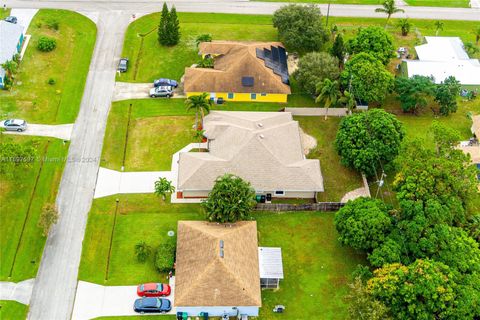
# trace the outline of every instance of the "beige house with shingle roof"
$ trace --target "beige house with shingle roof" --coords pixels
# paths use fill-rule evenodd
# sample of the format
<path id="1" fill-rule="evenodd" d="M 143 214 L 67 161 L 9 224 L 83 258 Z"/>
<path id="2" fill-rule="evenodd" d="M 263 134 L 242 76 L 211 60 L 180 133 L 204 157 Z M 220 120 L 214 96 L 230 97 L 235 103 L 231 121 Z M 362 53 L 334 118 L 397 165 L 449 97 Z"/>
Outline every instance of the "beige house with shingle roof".
<path id="1" fill-rule="evenodd" d="M 205 136 L 208 140 L 208 152 L 193 152 L 181 153 L 179 157 L 177 192 L 177 198 L 196 198 L 207 197 L 217 177 L 230 173 L 236 175 L 249 182 L 256 191 L 257 195 L 292 198 L 314 198 L 317 192 L 324 192 L 323 180 L 318 159 L 306 159 L 303 152 L 298 122 L 293 120 L 291 113 L 287 112 L 238 112 L 212 111 L 204 120 Z"/>
<path id="2" fill-rule="evenodd" d="M 258 244 L 256 221 L 244 221 L 233 224 L 221 224 L 202 221 L 178 221 L 175 286 L 175 298 L 174 302 L 177 312 L 187 312 L 189 316 L 198 315 L 202 312 L 208 312 L 209 316 L 221 316 L 226 313 L 232 316 L 239 314 L 245 314 L 251 316 L 258 316 L 258 312 L 261 305 L 261 294 L 259 276 Z"/>

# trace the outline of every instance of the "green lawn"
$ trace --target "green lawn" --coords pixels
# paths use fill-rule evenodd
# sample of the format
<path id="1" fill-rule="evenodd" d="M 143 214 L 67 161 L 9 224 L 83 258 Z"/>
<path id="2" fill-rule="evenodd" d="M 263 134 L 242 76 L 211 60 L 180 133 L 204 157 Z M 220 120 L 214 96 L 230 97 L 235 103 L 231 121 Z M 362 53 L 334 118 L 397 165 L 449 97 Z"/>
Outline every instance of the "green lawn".
<path id="1" fill-rule="evenodd" d="M 15 136 L 0 134 L 0 143 L 7 142 L 27 143 L 36 146 L 39 157 L 44 158 L 43 166 L 40 160 L 36 160 L 32 168 L 27 169 L 17 168 L 10 177 L 0 175 L 0 272 L 0 280 L 19 281 L 35 277 L 40 261 L 45 241 L 40 229 L 37 225 L 40 213 L 44 203 L 54 203 L 64 165 L 63 158 L 67 156 L 68 144 L 64 145 L 62 141 L 57 139 L 35 138 L 23 136 Z"/>
<path id="2" fill-rule="evenodd" d="M 405 1 L 408 5 L 415 6 L 423 6 L 444 7 L 463 7 L 467 8 L 470 7 L 469 4 L 469 0 L 416 0 L 405 0 Z"/>
<path id="3" fill-rule="evenodd" d="M 24 57 L 20 64 L 15 83 L 11 91 L 0 91 L 0 118 L 8 117 L 23 118 L 30 122 L 39 123 L 73 123 L 77 115 L 82 97 L 96 36 L 96 27 L 91 20 L 80 14 L 71 11 L 59 10 L 45 10 L 41 9 L 32 21 L 27 33 L 32 35 L 31 39 Z M 57 42 L 57 47 L 53 52 L 45 53 L 36 50 L 36 44 L 39 37 L 44 35 L 55 38 Z M 57 21 L 59 25 L 59 31 L 48 28 L 49 21 Z M 50 86 L 47 81 L 54 78 L 55 84 Z"/>
<path id="4" fill-rule="evenodd" d="M 359 5 L 357 4 L 364 5 L 380 5 L 382 2 L 382 0 L 290 0 L 286 1 L 278 0 L 266 0 L 264 1 L 270 2 L 280 2 L 301 3 L 315 3 L 324 4 L 331 3 L 332 5 L 339 4 L 352 4 Z M 252 0 L 255 1 L 262 1 L 264 0 Z"/>
<path id="5" fill-rule="evenodd" d="M 330 117 L 326 120 L 322 117 L 294 117 L 299 121 L 300 125 L 306 133 L 314 137 L 317 141 L 317 147 L 309 152 L 308 158 L 315 158 L 320 159 L 321 170 L 323 175 L 325 192 L 318 195 L 319 201 L 340 201 L 344 194 L 355 189 L 362 187 L 362 183 L 361 176 L 356 172 L 340 164 L 340 159 L 334 147 L 334 142 L 338 128 L 340 118 L 336 117 Z"/>
<path id="6" fill-rule="evenodd" d="M 0 300 L 0 319 L 3 320 L 15 320 L 26 319 L 27 314 L 28 310 L 28 306 L 22 304 L 14 301 L 8 301 Z"/>
<path id="7" fill-rule="evenodd" d="M 11 11 L 11 9 L 9 8 L 5 9 L 7 10 L 0 9 L 0 19 L 3 19 L 9 16 Z"/>

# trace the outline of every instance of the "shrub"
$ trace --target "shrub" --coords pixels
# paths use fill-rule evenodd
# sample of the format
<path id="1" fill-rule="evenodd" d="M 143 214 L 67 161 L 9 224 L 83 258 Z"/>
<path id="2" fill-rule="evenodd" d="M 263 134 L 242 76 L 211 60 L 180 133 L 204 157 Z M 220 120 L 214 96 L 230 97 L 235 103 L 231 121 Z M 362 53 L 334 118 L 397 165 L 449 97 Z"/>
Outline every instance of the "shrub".
<path id="1" fill-rule="evenodd" d="M 168 272 L 172 270 L 175 261 L 176 249 L 176 241 L 168 239 L 169 241 L 160 245 L 157 249 L 155 256 L 155 266 L 158 272 Z"/>
<path id="2" fill-rule="evenodd" d="M 145 241 L 141 241 L 135 245 L 135 254 L 138 262 L 143 263 L 147 260 L 151 253 L 151 247 L 148 245 L 147 245 Z"/>
<path id="3" fill-rule="evenodd" d="M 48 27 L 49 28 L 55 30 L 59 30 L 59 24 L 58 20 L 54 19 L 51 19 L 47 21 L 46 24 Z"/>
<path id="4" fill-rule="evenodd" d="M 198 62 L 197 65 L 198 68 L 213 68 L 214 66 L 214 59 L 211 57 L 206 57 Z"/>
<path id="5" fill-rule="evenodd" d="M 211 42 L 212 40 L 212 35 L 210 34 L 203 34 L 199 35 L 196 39 L 196 43 L 197 47 L 201 42 Z"/>
<path id="6" fill-rule="evenodd" d="M 56 41 L 55 39 L 43 36 L 41 36 L 38 41 L 37 48 L 39 50 L 43 52 L 48 52 L 53 51 L 56 47 Z"/>
<path id="7" fill-rule="evenodd" d="M 48 83 L 50 85 L 54 85 L 56 83 L 55 79 L 51 78 L 49 78 Z"/>

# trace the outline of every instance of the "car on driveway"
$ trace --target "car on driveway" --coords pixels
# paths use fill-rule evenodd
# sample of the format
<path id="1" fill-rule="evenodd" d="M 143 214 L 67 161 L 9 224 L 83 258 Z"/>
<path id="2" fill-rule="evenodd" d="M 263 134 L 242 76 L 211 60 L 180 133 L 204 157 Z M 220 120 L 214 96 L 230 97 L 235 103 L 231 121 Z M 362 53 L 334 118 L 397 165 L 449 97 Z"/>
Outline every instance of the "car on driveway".
<path id="1" fill-rule="evenodd" d="M 126 72 L 128 68 L 128 64 L 129 60 L 126 58 L 121 58 L 119 62 L 118 68 L 117 70 L 121 72 Z"/>
<path id="2" fill-rule="evenodd" d="M 178 87 L 178 82 L 174 80 L 171 79 L 161 78 L 160 79 L 154 80 L 154 87 L 165 86 L 170 86 L 175 88 Z"/>
<path id="3" fill-rule="evenodd" d="M 145 283 L 147 284 L 142 284 L 137 287 L 137 295 L 141 297 L 154 297 L 165 296 L 169 296 L 171 292 L 171 288 L 168 284 L 156 283 Z"/>
<path id="4" fill-rule="evenodd" d="M 17 17 L 13 16 L 9 16 L 4 19 L 5 21 L 10 23 L 17 24 Z"/>
<path id="5" fill-rule="evenodd" d="M 157 97 L 163 97 L 170 98 L 174 94 L 171 86 L 159 86 L 161 87 L 152 88 L 149 93 L 150 97 L 154 98 Z"/>
<path id="6" fill-rule="evenodd" d="M 26 130 L 27 128 L 27 123 L 25 120 L 17 119 L 11 119 L 3 121 L 2 126 L 6 131 L 16 131 L 21 132 Z"/>
<path id="7" fill-rule="evenodd" d="M 143 298 L 137 299 L 134 303 L 134 311 L 140 313 L 166 313 L 170 311 L 172 307 L 171 303 L 168 299 L 151 297 Z"/>

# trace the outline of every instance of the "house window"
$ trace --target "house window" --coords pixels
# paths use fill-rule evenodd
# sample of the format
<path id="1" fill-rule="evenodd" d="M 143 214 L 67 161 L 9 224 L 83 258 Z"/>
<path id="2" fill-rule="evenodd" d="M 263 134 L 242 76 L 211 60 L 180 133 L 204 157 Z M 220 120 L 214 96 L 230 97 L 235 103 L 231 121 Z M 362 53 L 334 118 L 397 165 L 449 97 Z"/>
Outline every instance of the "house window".
<path id="1" fill-rule="evenodd" d="M 262 98 L 263 97 L 268 95 L 265 93 L 261 93 Z"/>
<path id="2" fill-rule="evenodd" d="M 252 93 L 251 96 L 251 100 L 256 100 L 256 93 Z"/>
<path id="3" fill-rule="evenodd" d="M 233 99 L 234 97 L 234 93 L 228 93 L 228 99 Z"/>
<path id="4" fill-rule="evenodd" d="M 282 196 L 286 193 L 283 191 L 275 191 L 275 195 L 282 195 Z"/>

